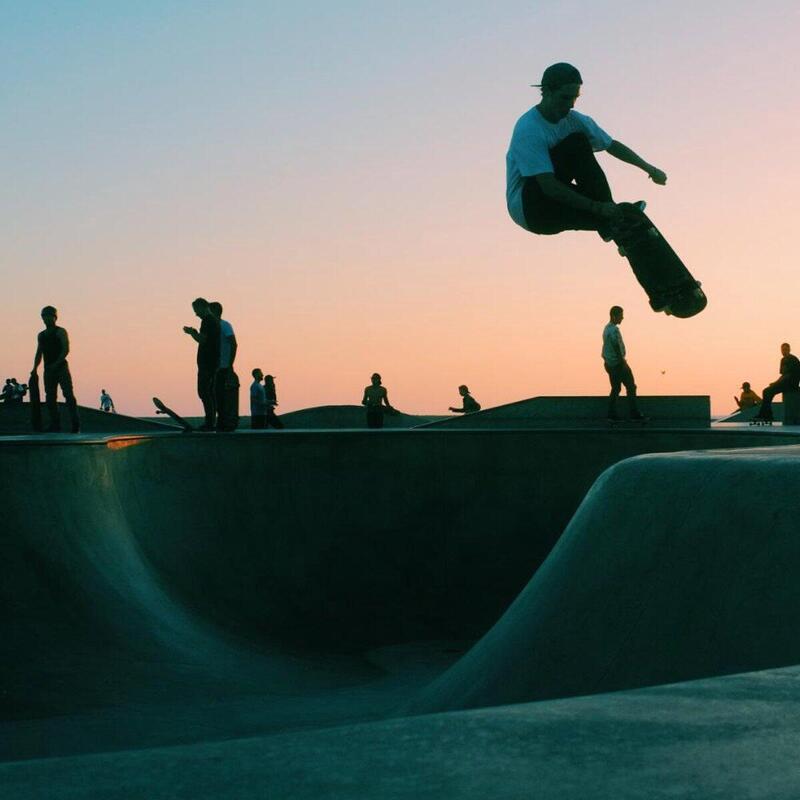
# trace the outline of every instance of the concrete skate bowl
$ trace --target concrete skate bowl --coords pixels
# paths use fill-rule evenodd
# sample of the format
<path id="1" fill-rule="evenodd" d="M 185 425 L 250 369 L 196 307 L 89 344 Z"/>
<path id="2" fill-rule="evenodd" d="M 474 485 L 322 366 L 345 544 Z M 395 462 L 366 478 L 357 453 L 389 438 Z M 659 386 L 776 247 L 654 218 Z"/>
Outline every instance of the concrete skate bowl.
<path id="1" fill-rule="evenodd" d="M 615 465 L 598 479 L 546 561 L 502 618 L 468 654 L 430 686 L 412 707 L 418 713 L 490 706 L 611 691 L 800 663 L 800 540 L 796 503 L 800 492 L 800 448 L 772 449 L 641 456 Z"/>
<path id="2" fill-rule="evenodd" d="M 70 442 L 67 437 L 3 441 L 0 498 L 5 520 L 0 533 L 0 717 L 6 720 L 65 719 L 110 709 L 101 740 L 126 746 L 146 729 L 130 716 L 156 706 L 163 709 L 158 741 L 181 741 L 187 734 L 169 723 L 198 708 L 189 730 L 199 736 L 222 712 L 208 704 L 241 703 L 210 733 L 242 736 L 264 728 L 251 710 L 262 697 L 308 697 L 383 680 L 382 669 L 368 653 L 377 648 L 423 640 L 476 641 L 500 617 L 540 565 L 595 479 L 609 466 L 639 453 L 732 445 L 792 444 L 797 437 L 756 432 L 562 431 L 397 431 L 287 431 L 277 435 L 181 435 L 135 436 Z M 19 758 L 72 747 L 77 736 L 43 736 L 49 722 L 23 747 L 22 727 L 16 724 L 8 746 Z M 390 712 L 377 693 L 361 693 L 361 705 Z M 125 726 L 107 722 L 126 708 Z"/>

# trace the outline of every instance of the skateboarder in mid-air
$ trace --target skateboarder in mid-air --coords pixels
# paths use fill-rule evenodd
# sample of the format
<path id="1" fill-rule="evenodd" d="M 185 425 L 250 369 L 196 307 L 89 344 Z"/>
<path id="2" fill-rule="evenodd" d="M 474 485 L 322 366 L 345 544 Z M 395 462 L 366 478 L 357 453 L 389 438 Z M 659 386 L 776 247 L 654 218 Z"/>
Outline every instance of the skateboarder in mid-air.
<path id="1" fill-rule="evenodd" d="M 638 279 L 649 296 L 653 309 L 687 317 L 705 307 L 705 296 L 686 298 L 699 286 L 644 214 L 645 202 L 615 203 L 607 179 L 594 154 L 604 150 L 617 159 L 643 170 L 654 183 L 665 186 L 668 177 L 661 169 L 647 162 L 628 147 L 610 136 L 590 117 L 572 109 L 581 91 L 582 79 L 579 70 L 566 62 L 548 66 L 541 79 L 541 101 L 516 121 L 507 156 L 507 208 L 514 222 L 531 233 L 549 235 L 568 230 L 596 230 L 604 241 L 617 241 L 621 254 L 627 256 Z"/>

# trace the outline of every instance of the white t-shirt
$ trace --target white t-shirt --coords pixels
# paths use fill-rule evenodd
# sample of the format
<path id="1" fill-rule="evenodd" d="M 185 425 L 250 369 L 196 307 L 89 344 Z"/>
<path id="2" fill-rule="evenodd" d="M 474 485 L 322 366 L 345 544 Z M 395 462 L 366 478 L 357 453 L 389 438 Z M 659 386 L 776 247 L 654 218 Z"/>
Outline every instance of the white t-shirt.
<path id="1" fill-rule="evenodd" d="M 524 178 L 555 171 L 548 151 L 572 133 L 585 133 L 594 151 L 606 150 L 614 139 L 597 125 L 592 118 L 573 110 L 556 123 L 548 122 L 534 106 L 520 118 L 515 125 L 506 159 L 507 173 L 507 205 L 510 216 L 519 225 L 528 230 L 523 211 L 522 194 Z"/>
<path id="2" fill-rule="evenodd" d="M 615 366 L 624 360 L 626 353 L 625 346 L 618 325 L 610 322 L 605 327 L 603 331 L 603 340 L 602 357 L 605 363 L 609 366 Z"/>
<path id="3" fill-rule="evenodd" d="M 220 359 L 219 364 L 220 368 L 231 367 L 231 343 L 229 337 L 234 337 L 234 331 L 232 325 L 228 322 L 224 320 L 220 320 Z"/>
<path id="4" fill-rule="evenodd" d="M 251 416 L 262 415 L 267 414 L 267 408 L 265 392 L 265 387 L 259 381 L 254 380 L 250 388 L 250 396 Z"/>

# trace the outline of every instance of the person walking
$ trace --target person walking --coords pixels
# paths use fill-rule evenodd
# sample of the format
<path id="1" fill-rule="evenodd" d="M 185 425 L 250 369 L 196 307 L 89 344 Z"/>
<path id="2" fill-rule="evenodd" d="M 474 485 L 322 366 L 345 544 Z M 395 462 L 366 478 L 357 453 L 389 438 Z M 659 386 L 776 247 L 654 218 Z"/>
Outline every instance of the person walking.
<path id="1" fill-rule="evenodd" d="M 616 402 L 621 390 L 621 385 L 625 386 L 629 409 L 629 417 L 633 420 L 643 420 L 644 416 L 638 409 L 635 383 L 633 374 L 626 360 L 626 351 L 624 343 L 619 327 L 624 318 L 624 312 L 621 306 L 613 306 L 609 313 L 609 320 L 603 331 L 603 340 L 602 355 L 605 369 L 609 377 L 611 388 L 608 407 L 608 419 L 615 422 L 618 418 Z"/>

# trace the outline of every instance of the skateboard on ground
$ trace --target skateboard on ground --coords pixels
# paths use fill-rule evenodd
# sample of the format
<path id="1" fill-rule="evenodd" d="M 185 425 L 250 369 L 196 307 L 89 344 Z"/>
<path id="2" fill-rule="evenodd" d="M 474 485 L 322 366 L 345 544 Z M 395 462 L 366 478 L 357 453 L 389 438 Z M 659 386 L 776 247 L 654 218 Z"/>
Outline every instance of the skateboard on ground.
<path id="1" fill-rule="evenodd" d="M 189 433 L 194 430 L 190 424 L 183 418 L 167 406 L 157 397 L 152 397 L 153 402 L 156 407 L 156 413 L 166 415 L 181 427 L 184 433 Z"/>
<path id="2" fill-rule="evenodd" d="M 38 432 L 42 432 L 43 428 L 42 422 L 41 399 L 39 378 L 37 373 L 31 373 L 28 384 L 30 400 L 31 422 L 33 431 Z"/>
<path id="3" fill-rule="evenodd" d="M 681 318 L 689 318 L 701 312 L 707 306 L 707 299 L 701 288 L 700 282 L 695 279 L 663 236 L 644 212 L 637 204 L 620 203 L 627 210 L 623 220 L 614 227 L 613 238 L 629 262 L 636 278 L 647 294 L 653 310 Z"/>

